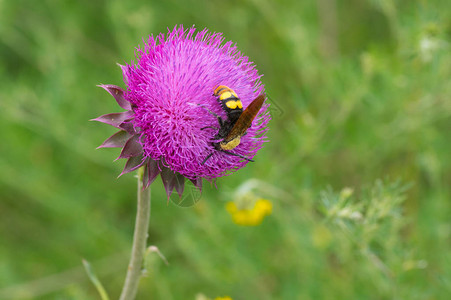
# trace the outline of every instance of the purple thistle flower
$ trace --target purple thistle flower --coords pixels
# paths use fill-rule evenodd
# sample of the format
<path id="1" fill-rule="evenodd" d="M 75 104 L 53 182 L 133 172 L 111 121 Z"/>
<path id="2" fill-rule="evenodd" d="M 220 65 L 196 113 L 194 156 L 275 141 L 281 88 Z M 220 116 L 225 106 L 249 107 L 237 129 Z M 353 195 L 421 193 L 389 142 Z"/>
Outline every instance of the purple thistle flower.
<path id="1" fill-rule="evenodd" d="M 220 85 L 228 86 L 236 92 L 245 108 L 259 95 L 265 92 L 260 77 L 252 62 L 242 55 L 230 41 L 223 44 L 224 39 L 221 33 L 210 33 L 205 29 L 196 33 L 196 28 L 184 29 L 182 25 L 171 30 L 166 35 L 150 36 L 143 49 L 137 48 L 136 62 L 121 66 L 127 89 L 112 85 L 99 85 L 112 95 L 125 112 L 104 115 L 93 120 L 109 124 L 120 130 L 108 139 L 99 147 L 116 147 L 123 148 L 118 158 L 126 158 L 127 162 L 120 176 L 145 165 L 143 187 L 148 187 L 160 173 L 169 198 L 174 188 L 180 196 L 184 187 L 184 178 L 191 180 L 195 186 L 201 189 L 203 177 L 209 180 L 225 175 L 246 165 L 249 161 L 237 156 L 231 156 L 215 149 L 212 145 L 212 139 L 219 130 L 205 127 L 219 127 L 218 120 L 208 110 L 217 114 L 225 120 L 228 117 L 213 94 L 214 89 Z M 270 119 L 268 104 L 264 104 L 239 144 L 232 152 L 252 159 L 265 141 L 266 126 Z M 203 164 L 204 159 L 212 153 L 214 154 Z"/>

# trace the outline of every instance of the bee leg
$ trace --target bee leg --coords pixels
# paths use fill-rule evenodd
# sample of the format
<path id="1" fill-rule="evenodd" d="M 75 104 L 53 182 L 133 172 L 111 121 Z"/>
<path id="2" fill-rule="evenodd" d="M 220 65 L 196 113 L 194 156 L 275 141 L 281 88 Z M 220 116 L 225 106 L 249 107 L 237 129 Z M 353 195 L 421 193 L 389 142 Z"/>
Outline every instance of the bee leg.
<path id="1" fill-rule="evenodd" d="M 221 117 L 204 106 L 200 104 L 196 104 L 206 110 L 208 113 L 214 116 L 218 119 L 218 123 L 219 123 L 221 127 L 223 126 L 224 122 Z"/>
<path id="2" fill-rule="evenodd" d="M 217 130 L 220 130 L 216 127 L 212 126 L 208 126 L 201 128 L 201 130 L 205 130 L 205 129 L 209 128 Z"/>
<path id="3" fill-rule="evenodd" d="M 203 105 L 201 104 L 196 104 L 206 110 L 207 112 L 216 117 L 219 117 L 217 114 L 211 111 Z"/>
<path id="4" fill-rule="evenodd" d="M 228 155 L 241 157 L 242 158 L 250 162 L 254 162 L 255 161 L 244 156 L 239 154 L 226 151 L 222 150 L 219 150 L 222 152 Z"/>
<path id="5" fill-rule="evenodd" d="M 202 165 L 204 165 L 209 158 L 214 154 L 212 153 L 210 153 L 204 160 L 201 164 Z"/>

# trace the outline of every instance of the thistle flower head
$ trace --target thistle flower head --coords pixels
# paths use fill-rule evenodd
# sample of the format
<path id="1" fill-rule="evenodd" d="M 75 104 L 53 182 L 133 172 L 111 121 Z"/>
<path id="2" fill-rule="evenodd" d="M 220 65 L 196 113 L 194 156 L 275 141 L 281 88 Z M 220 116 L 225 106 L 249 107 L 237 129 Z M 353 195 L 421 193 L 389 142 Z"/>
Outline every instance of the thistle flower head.
<path id="1" fill-rule="evenodd" d="M 214 89 L 220 85 L 228 86 L 236 92 L 245 108 L 258 96 L 264 93 L 264 88 L 260 81 L 260 76 L 254 66 L 230 41 L 223 44 L 224 39 L 220 33 L 210 33 L 205 29 L 196 33 L 196 28 L 184 29 L 182 25 L 171 30 L 166 35 L 150 36 L 143 47 L 137 48 L 136 61 L 125 65 L 121 66 L 126 86 L 125 90 L 113 85 L 100 85 L 113 96 L 125 112 L 105 115 L 94 119 L 114 126 L 120 130 L 104 142 L 100 147 L 118 147 L 123 148 L 119 157 L 128 159 L 121 175 L 145 165 L 144 184 L 146 188 L 160 173 L 169 196 L 175 188 L 179 195 L 183 192 L 184 178 L 191 180 L 200 189 L 202 178 L 212 179 L 225 175 L 246 165 L 248 161 L 238 156 L 232 156 L 216 149 L 212 144 L 213 138 L 218 132 L 218 120 L 214 113 L 226 121 L 227 115 L 213 94 Z M 266 125 L 270 119 L 266 103 L 261 109 L 237 147 L 229 152 L 252 159 L 265 140 Z M 210 158 L 203 164 L 204 160 L 211 154 Z"/>

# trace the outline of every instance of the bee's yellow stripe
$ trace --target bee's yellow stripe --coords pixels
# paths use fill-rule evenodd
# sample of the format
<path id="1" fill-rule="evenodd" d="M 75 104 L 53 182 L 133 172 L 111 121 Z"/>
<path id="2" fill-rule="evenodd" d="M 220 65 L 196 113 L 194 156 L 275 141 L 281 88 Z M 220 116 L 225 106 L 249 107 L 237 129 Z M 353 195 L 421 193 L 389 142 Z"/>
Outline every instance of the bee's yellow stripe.
<path id="1" fill-rule="evenodd" d="M 219 97 L 220 100 L 222 101 L 227 100 L 227 99 L 232 97 L 232 93 L 228 91 L 224 91 L 226 92 L 222 92 Z"/>
<path id="2" fill-rule="evenodd" d="M 231 89 L 226 86 L 222 85 L 218 86 L 214 91 L 214 95 L 216 96 L 218 96 L 222 93 L 226 91 L 231 91 Z"/>
<path id="3" fill-rule="evenodd" d="M 229 141 L 224 141 L 220 142 L 220 147 L 224 150 L 231 150 L 237 147 L 240 143 L 240 136 L 238 136 Z"/>
<path id="4" fill-rule="evenodd" d="M 237 107 L 241 109 L 242 107 L 242 102 L 239 100 L 228 100 L 230 101 L 226 101 L 225 104 L 228 108 L 232 109 L 236 109 Z"/>
<path id="5" fill-rule="evenodd" d="M 220 96 L 220 100 L 224 100 L 225 99 L 234 96 L 232 97 L 238 98 L 236 94 L 233 90 L 226 86 L 222 85 L 219 85 L 214 91 L 214 95 L 216 96 Z"/>

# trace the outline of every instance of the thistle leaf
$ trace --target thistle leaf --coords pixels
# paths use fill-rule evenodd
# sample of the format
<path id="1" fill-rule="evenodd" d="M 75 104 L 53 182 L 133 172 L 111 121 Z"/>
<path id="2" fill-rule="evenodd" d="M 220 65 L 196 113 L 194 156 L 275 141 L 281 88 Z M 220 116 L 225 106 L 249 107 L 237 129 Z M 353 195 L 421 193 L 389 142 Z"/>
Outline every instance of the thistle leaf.
<path id="1" fill-rule="evenodd" d="M 184 190 L 184 187 L 185 177 L 178 173 L 176 173 L 176 178 L 175 189 L 177 192 L 179 196 L 179 198 L 181 198 Z"/>
<path id="2" fill-rule="evenodd" d="M 128 159 L 123 170 L 119 176 L 118 177 L 118 178 L 124 174 L 128 173 L 137 169 L 143 165 L 146 161 L 143 156 L 144 155 L 138 155 L 140 156 L 131 157 Z"/>
<path id="3" fill-rule="evenodd" d="M 117 102 L 119 106 L 126 110 L 131 110 L 131 104 L 124 97 L 124 90 L 121 88 L 115 85 L 111 85 L 107 84 L 108 85 L 98 85 L 98 87 L 100 87 L 104 89 L 108 92 L 114 97 Z"/>
<path id="4" fill-rule="evenodd" d="M 120 155 L 117 159 L 134 157 L 139 155 L 142 154 L 143 150 L 142 146 L 139 142 L 139 135 L 134 135 L 128 139 L 123 148 Z"/>
<path id="5" fill-rule="evenodd" d="M 126 131 L 121 130 L 112 135 L 99 146 L 98 145 L 97 149 L 102 148 L 116 148 L 116 147 L 120 148 L 124 147 L 125 144 L 130 137 L 130 133 L 129 135 Z"/>
<path id="6" fill-rule="evenodd" d="M 109 300 L 108 294 L 100 281 L 94 272 L 91 265 L 87 260 L 83 259 L 82 261 L 89 278 L 96 288 L 102 300 Z M 161 255 L 158 251 L 157 253 L 161 256 L 162 254 Z"/>
<path id="7" fill-rule="evenodd" d="M 147 163 L 146 165 L 146 169 L 144 174 L 143 183 L 143 187 L 146 188 L 153 182 L 161 171 L 158 165 L 158 162 L 149 158 Z"/>
<path id="8" fill-rule="evenodd" d="M 168 168 L 166 168 L 164 167 L 161 172 L 161 177 L 167 194 L 168 200 L 169 202 L 169 197 L 170 197 L 177 183 L 177 179 L 176 175 L 173 171 Z"/>
<path id="9" fill-rule="evenodd" d="M 91 121 L 96 121 L 104 123 L 113 126 L 117 128 L 121 128 L 119 126 L 125 121 L 129 120 L 134 117 L 132 116 L 135 114 L 131 111 L 124 111 L 126 112 L 114 113 L 106 114 L 98 117 L 94 119 L 91 119 Z"/>
<path id="10" fill-rule="evenodd" d="M 126 131 L 130 134 L 132 135 L 138 133 L 135 130 L 135 129 L 132 122 L 128 121 L 124 121 L 119 125 L 119 129 L 120 128 Z"/>
<path id="11" fill-rule="evenodd" d="M 195 179 L 190 179 L 190 180 L 194 185 L 195 186 L 199 189 L 200 193 L 202 190 L 202 178 L 199 177 Z"/>

